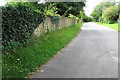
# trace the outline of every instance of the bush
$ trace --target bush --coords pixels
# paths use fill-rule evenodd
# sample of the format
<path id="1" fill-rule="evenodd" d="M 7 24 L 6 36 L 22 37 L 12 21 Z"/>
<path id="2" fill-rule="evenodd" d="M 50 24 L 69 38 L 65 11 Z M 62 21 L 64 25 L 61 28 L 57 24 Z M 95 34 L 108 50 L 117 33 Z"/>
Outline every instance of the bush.
<path id="1" fill-rule="evenodd" d="M 118 9 L 118 5 L 114 5 L 114 6 L 109 7 L 104 10 L 102 16 L 103 19 L 104 17 L 104 21 L 107 23 L 113 23 L 117 22 L 118 18 L 119 18 L 119 14 L 118 13 L 120 10 Z"/>
<path id="2" fill-rule="evenodd" d="M 24 45 L 28 43 L 29 39 L 33 32 L 36 27 L 42 22 L 43 22 L 45 16 L 41 13 L 41 14 L 34 11 L 30 8 L 23 6 L 19 5 L 16 7 L 2 7 L 2 30 L 3 28 L 2 37 L 2 44 L 3 50 L 9 50 L 14 49 L 18 46 L 20 45 Z"/>
<path id="3" fill-rule="evenodd" d="M 91 22 L 91 20 L 92 22 L 91 17 L 87 17 L 86 15 L 83 19 L 84 22 Z"/>

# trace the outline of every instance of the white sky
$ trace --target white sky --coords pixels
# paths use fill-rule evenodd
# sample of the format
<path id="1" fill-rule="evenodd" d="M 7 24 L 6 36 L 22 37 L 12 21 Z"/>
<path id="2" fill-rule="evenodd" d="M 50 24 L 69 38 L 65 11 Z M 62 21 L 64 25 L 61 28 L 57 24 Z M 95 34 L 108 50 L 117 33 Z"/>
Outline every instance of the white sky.
<path id="1" fill-rule="evenodd" d="M 6 1 L 4 0 L 0 0 L 0 6 L 4 6 L 6 3 Z"/>
<path id="2" fill-rule="evenodd" d="M 85 9 L 84 7 L 85 13 L 88 17 L 89 15 L 90 17 L 90 15 L 94 9 L 96 5 L 97 5 L 101 2 L 105 0 L 87 0 L 86 5 Z"/>
<path id="3" fill-rule="evenodd" d="M 88 17 L 89 15 L 90 17 L 90 15 L 94 9 L 96 5 L 100 4 L 98 3 L 105 1 L 103 0 L 87 0 L 86 5 L 85 9 L 84 7 L 85 13 Z M 114 1 L 119 2 L 120 0 L 116 0 Z"/>

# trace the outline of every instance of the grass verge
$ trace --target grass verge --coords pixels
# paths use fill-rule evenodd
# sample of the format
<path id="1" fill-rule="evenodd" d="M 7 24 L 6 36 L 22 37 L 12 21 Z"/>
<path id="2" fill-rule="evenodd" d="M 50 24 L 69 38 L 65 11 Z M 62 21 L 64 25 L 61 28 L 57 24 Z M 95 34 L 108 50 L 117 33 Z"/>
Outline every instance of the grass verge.
<path id="1" fill-rule="evenodd" d="M 70 42 L 74 37 L 74 36 L 78 34 L 83 23 L 80 23 L 67 27 L 62 28 L 62 29 L 50 32 L 45 36 L 43 36 L 39 39 L 37 39 L 39 40 L 35 42 L 37 43 L 28 46 L 16 49 L 16 53 L 12 54 L 7 53 L 7 52 L 3 54 L 3 68 L 2 66 L 3 71 L 2 74 L 3 78 L 25 78 L 25 76 L 26 76 L 32 72 L 34 72 L 36 69 L 37 68 L 44 64 L 53 56 L 60 50 Z"/>
<path id="2" fill-rule="evenodd" d="M 111 24 L 107 24 L 98 22 L 94 22 L 96 23 L 110 28 L 114 29 L 118 31 L 120 31 L 120 29 L 118 25 L 118 23 Z"/>

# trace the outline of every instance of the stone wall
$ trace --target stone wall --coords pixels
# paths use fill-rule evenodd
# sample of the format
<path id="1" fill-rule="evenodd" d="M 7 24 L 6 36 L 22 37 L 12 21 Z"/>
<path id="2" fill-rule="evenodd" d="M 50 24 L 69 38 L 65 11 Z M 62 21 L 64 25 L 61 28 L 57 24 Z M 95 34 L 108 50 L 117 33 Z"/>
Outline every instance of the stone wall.
<path id="1" fill-rule="evenodd" d="M 77 23 L 77 20 L 73 19 L 74 18 L 60 17 L 59 20 L 58 24 L 53 24 L 50 17 L 47 17 L 44 21 L 44 22 L 39 25 L 35 30 L 33 34 L 33 35 L 38 37 L 43 33 L 45 33 L 49 31 L 60 29 L 60 28 L 69 26 Z"/>

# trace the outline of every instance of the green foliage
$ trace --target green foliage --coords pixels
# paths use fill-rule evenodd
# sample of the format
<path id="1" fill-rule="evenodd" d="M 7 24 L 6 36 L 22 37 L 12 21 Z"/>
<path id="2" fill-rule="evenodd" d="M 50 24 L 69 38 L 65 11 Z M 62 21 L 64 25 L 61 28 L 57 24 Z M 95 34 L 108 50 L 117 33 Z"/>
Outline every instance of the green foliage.
<path id="1" fill-rule="evenodd" d="M 66 2 L 47 2 L 44 4 L 39 4 L 36 2 L 11 2 L 6 4 L 6 6 L 11 6 L 15 7 L 19 5 L 21 5 L 29 7 L 36 11 L 40 13 L 44 13 L 44 15 L 51 16 L 60 16 L 58 15 L 63 16 L 64 16 L 68 17 L 70 13 L 71 14 L 74 14 L 72 15 L 78 16 L 79 15 L 79 11 L 83 11 L 83 7 L 85 6 L 85 1 L 83 2 L 68 2 L 70 3 Z"/>
<path id="2" fill-rule="evenodd" d="M 82 21 L 87 22 L 88 22 L 92 21 L 90 16 L 89 18 L 85 13 L 84 11 L 80 11 L 79 17 Z"/>
<path id="3" fill-rule="evenodd" d="M 92 21 L 91 17 L 85 16 L 84 15 L 83 21 L 86 22 L 91 22 Z"/>
<path id="4" fill-rule="evenodd" d="M 45 13 L 44 14 L 48 16 L 59 16 L 59 15 L 55 13 L 57 13 L 57 9 L 55 5 L 55 3 L 49 3 L 49 6 L 46 6 L 44 10 Z M 46 2 L 46 4 L 47 4 L 47 3 Z"/>
<path id="5" fill-rule="evenodd" d="M 120 12 L 120 11 L 118 11 L 118 6 L 119 5 L 114 5 L 116 6 L 113 6 L 106 8 L 103 12 L 102 18 L 105 20 L 102 20 L 106 23 L 113 23 L 117 22 L 117 21 L 119 17 L 119 16 L 118 12 Z"/>
<path id="6" fill-rule="evenodd" d="M 73 18 L 77 20 L 79 20 L 79 17 L 75 16 L 76 15 L 69 14 L 69 16 L 67 17 Z"/>
<path id="7" fill-rule="evenodd" d="M 71 14 L 77 16 L 79 15 L 79 11 L 83 11 L 83 7 L 85 6 L 85 2 L 63 2 L 65 3 L 61 2 L 56 2 L 56 7 L 58 8 L 57 13 L 58 14 L 60 14 L 62 16 L 68 17 L 70 13 Z"/>
<path id="8" fill-rule="evenodd" d="M 82 21 L 85 13 L 82 11 L 80 11 L 80 15 L 79 16 Z"/>
<path id="9" fill-rule="evenodd" d="M 59 18 L 60 20 L 59 16 L 50 16 L 52 24 L 58 24 L 59 22 Z"/>
<path id="10" fill-rule="evenodd" d="M 42 22 L 43 22 L 44 16 L 41 12 L 41 14 L 34 11 L 30 8 L 23 6 L 19 5 L 16 7 L 2 7 L 2 31 L 3 29 L 2 34 L 3 32 L 2 37 L 3 50 L 12 50 L 16 48 L 18 46 L 24 45 L 28 43 L 29 39 L 33 32 L 36 27 Z"/>
<path id="11" fill-rule="evenodd" d="M 9 2 L 11 3 L 7 3 L 6 6 L 10 7 L 8 6 L 17 7 L 19 5 L 26 6 L 30 8 L 39 13 L 42 13 L 47 16 L 58 16 L 60 15 L 55 13 L 57 13 L 57 8 L 54 2 L 47 2 L 44 4 L 38 4 L 38 2 Z"/>
<path id="12" fill-rule="evenodd" d="M 103 22 L 104 19 L 101 17 L 103 16 L 99 17 L 99 22 Z"/>
<path id="13" fill-rule="evenodd" d="M 37 43 L 30 43 L 28 46 L 16 49 L 16 53 L 14 55 L 12 54 L 7 53 L 3 54 L 3 70 L 2 74 L 3 78 L 23 78 L 29 74 L 30 73 L 36 70 L 36 68 L 44 64 L 60 50 L 65 46 L 73 39 L 76 34 L 78 34 L 83 23 L 78 23 L 80 24 L 76 24 L 69 27 L 64 27 L 58 30 L 50 32 L 45 36 L 41 36 L 36 42 Z"/>
<path id="14" fill-rule="evenodd" d="M 113 1 L 108 1 L 110 2 L 106 1 L 108 2 L 102 2 L 96 6 L 91 15 L 94 21 L 99 21 L 99 17 L 103 16 L 102 15 L 103 10 L 111 6 L 113 6 L 117 3 Z"/>
<path id="15" fill-rule="evenodd" d="M 38 4 L 37 2 L 10 2 L 8 3 L 4 6 L 9 7 L 18 7 L 19 5 L 28 7 L 39 13 L 44 13 L 44 10 L 46 5 L 42 4 Z"/>
<path id="16" fill-rule="evenodd" d="M 28 7 L 34 10 L 39 9 L 40 9 L 40 12 L 42 8 L 44 8 L 43 4 L 39 4 L 36 2 L 9 2 L 4 6 L 9 7 L 18 7 L 19 5 Z"/>

